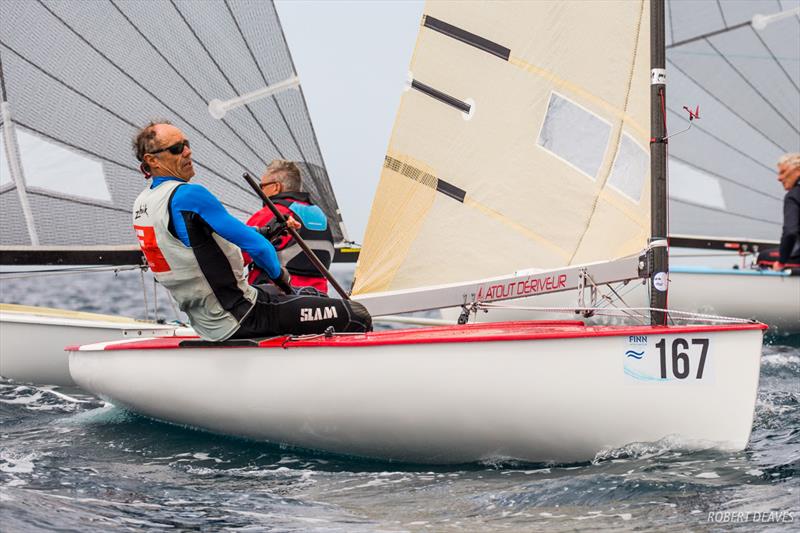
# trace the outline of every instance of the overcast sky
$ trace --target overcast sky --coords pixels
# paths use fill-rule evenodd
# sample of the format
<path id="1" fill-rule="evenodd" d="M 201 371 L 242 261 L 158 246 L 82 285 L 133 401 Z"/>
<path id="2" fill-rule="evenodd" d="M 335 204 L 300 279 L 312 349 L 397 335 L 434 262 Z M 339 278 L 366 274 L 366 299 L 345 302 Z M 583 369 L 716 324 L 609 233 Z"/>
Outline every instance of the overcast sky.
<path id="1" fill-rule="evenodd" d="M 361 243 L 401 94 L 407 79 L 408 69 L 423 9 L 423 1 L 402 0 L 358 1 L 276 0 L 277 9 L 304 92 L 313 124 L 350 238 Z"/>

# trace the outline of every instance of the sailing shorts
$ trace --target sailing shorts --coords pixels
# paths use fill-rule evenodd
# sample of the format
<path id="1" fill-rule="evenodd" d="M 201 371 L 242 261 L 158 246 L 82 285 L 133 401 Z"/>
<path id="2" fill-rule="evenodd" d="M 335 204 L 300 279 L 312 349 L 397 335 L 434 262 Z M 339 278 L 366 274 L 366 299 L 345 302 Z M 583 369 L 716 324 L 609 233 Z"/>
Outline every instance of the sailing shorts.
<path id="1" fill-rule="evenodd" d="M 279 292 L 271 285 L 254 285 L 258 292 L 256 303 L 250 312 L 242 321 L 239 328 L 230 339 L 257 338 L 284 335 L 302 335 L 323 333 L 331 326 L 335 332 L 364 332 L 372 330 L 372 320 L 366 308 L 358 302 L 329 298 L 316 291 L 312 294 L 305 287 L 302 294 L 286 295 Z"/>

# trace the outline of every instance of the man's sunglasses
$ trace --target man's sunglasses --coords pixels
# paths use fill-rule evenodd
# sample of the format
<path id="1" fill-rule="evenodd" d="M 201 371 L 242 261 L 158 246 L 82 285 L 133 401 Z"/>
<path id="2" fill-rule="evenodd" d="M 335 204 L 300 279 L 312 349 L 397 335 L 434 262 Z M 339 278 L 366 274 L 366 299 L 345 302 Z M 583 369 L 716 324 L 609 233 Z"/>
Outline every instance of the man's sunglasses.
<path id="1" fill-rule="evenodd" d="M 183 151 L 185 147 L 190 147 L 189 140 L 182 140 L 182 141 L 161 149 L 150 152 L 148 153 L 152 154 L 156 154 L 167 151 L 174 155 L 180 155 Z"/>

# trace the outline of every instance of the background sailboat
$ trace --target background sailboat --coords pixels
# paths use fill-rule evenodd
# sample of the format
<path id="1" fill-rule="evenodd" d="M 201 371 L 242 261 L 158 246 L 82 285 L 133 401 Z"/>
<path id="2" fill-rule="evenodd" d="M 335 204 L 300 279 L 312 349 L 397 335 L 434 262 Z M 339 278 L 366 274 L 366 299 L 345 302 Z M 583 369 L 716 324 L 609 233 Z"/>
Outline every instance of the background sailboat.
<path id="1" fill-rule="evenodd" d="M 668 119 L 674 132 L 689 126 L 684 106 L 694 109 L 699 105 L 702 119 L 693 121 L 692 130 L 670 138 L 670 234 L 693 236 L 694 242 L 673 238 L 673 244 L 707 248 L 736 250 L 736 242 L 777 241 L 781 234 L 783 189 L 776 180 L 776 160 L 783 154 L 800 150 L 800 1 L 781 0 L 772 3 L 755 1 L 688 2 L 668 1 L 666 5 L 666 48 L 669 79 Z M 785 332 L 800 332 L 800 280 L 765 272 L 760 275 L 730 268 L 741 263 L 734 255 L 710 268 L 696 257 L 697 250 L 673 252 L 673 295 L 681 300 L 677 305 L 737 316 L 758 318 Z"/>
<path id="2" fill-rule="evenodd" d="M 701 117 L 688 132 L 670 139 L 670 212 L 672 233 L 704 235 L 720 238 L 738 237 L 756 240 L 777 240 L 781 232 L 783 191 L 776 179 L 776 161 L 783 153 L 800 151 L 800 2 L 793 0 L 755 1 L 690 2 L 668 1 L 666 5 L 666 48 L 670 95 L 667 106 L 671 131 L 679 131 L 688 126 L 688 116 L 683 107 L 700 107 Z"/>
<path id="3" fill-rule="evenodd" d="M 209 114 L 208 103 L 215 99 L 226 101 L 297 77 L 273 3 L 256 1 L 188 1 L 48 2 L 0 2 L 0 94 L 3 103 L 0 124 L 0 262 L 5 265 L 94 265 L 142 265 L 142 259 L 131 224 L 131 205 L 145 183 L 131 150 L 132 137 L 138 128 L 155 118 L 169 118 L 182 128 L 192 141 L 198 173 L 196 180 L 212 191 L 234 215 L 244 220 L 260 207 L 260 202 L 240 177 L 245 170 L 257 177 L 274 157 L 299 161 L 304 170 L 304 187 L 325 211 L 337 243 L 348 238 L 313 129 L 301 87 L 296 86 L 251 103 L 217 120 Z M 56 357 L 59 368 L 66 372 L 64 344 L 118 337 L 126 330 L 171 331 L 175 328 L 126 321 L 114 329 L 106 316 L 59 314 L 54 310 L 22 310 L 5 306 L 0 311 L 4 342 L 2 375 L 29 380 L 41 369 L 48 376 L 47 362 Z M 42 354 L 44 365 L 23 373 L 10 359 L 19 355 L 25 365 L 39 360 L 28 353 Z"/>

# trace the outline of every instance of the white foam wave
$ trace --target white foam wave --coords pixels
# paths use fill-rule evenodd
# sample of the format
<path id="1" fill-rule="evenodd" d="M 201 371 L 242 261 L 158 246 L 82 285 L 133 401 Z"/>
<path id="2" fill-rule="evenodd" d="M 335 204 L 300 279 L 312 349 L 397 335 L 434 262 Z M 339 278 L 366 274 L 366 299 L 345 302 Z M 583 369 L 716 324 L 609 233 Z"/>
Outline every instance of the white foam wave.
<path id="1" fill-rule="evenodd" d="M 73 412 L 93 403 L 92 401 L 77 398 L 55 390 L 48 386 L 41 387 L 21 385 L 12 388 L 5 384 L 0 389 L 0 403 L 24 406 L 27 410 L 38 411 L 52 411 L 56 410 Z"/>
<path id="2" fill-rule="evenodd" d="M 501 475 L 524 474 L 524 475 L 539 474 L 551 474 L 551 468 L 538 468 L 540 469 L 524 470 L 505 470 L 501 472 Z"/>
<path id="3" fill-rule="evenodd" d="M 761 361 L 763 366 L 773 366 L 777 367 L 792 366 L 800 366 L 800 356 L 792 354 L 778 353 L 763 355 Z"/>
<path id="4" fill-rule="evenodd" d="M 795 404 L 788 402 L 785 404 L 776 403 L 774 397 L 759 395 L 756 402 L 756 419 L 759 420 L 768 417 L 772 418 L 781 416 L 788 412 L 794 412 L 797 408 Z"/>
<path id="5" fill-rule="evenodd" d="M 619 518 L 624 521 L 632 520 L 632 513 L 620 513 L 606 514 L 600 511 L 589 511 L 586 516 L 581 516 L 573 517 L 574 520 L 582 521 L 583 520 L 601 518 Z"/>
<path id="6" fill-rule="evenodd" d="M 200 476 L 218 476 L 222 475 L 237 478 L 287 478 L 294 479 L 294 482 L 300 484 L 312 484 L 317 482 L 313 477 L 318 473 L 312 470 L 304 470 L 290 469 L 285 467 L 271 468 L 259 468 L 250 466 L 239 468 L 226 469 L 203 467 L 189 464 L 186 468 L 189 473 Z"/>
<path id="7" fill-rule="evenodd" d="M 690 448 L 690 444 L 687 440 L 674 436 L 669 436 L 654 442 L 639 442 L 631 443 L 621 447 L 604 449 L 598 452 L 592 461 L 593 465 L 604 461 L 628 458 L 647 459 L 661 456 Z"/>
<path id="8" fill-rule="evenodd" d="M 27 474 L 32 473 L 35 467 L 35 460 L 40 458 L 41 454 L 33 453 L 19 456 L 6 452 L 0 452 L 0 471 L 8 473 L 22 473 Z"/>
<path id="9" fill-rule="evenodd" d="M 721 477 L 715 472 L 703 472 L 695 475 L 696 478 L 711 479 L 715 479 Z"/>
<path id="10" fill-rule="evenodd" d="M 40 401 L 43 396 L 43 392 L 36 392 L 36 393 L 24 396 L 19 396 L 8 399 L 4 398 L 0 398 L 0 403 L 10 404 L 11 405 L 23 405 L 34 404 Z"/>

